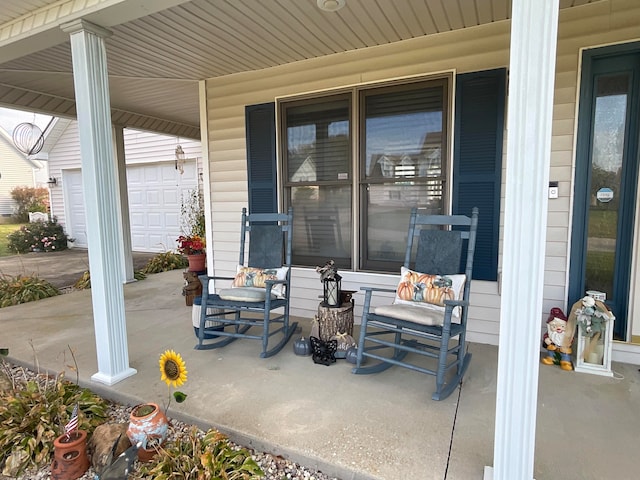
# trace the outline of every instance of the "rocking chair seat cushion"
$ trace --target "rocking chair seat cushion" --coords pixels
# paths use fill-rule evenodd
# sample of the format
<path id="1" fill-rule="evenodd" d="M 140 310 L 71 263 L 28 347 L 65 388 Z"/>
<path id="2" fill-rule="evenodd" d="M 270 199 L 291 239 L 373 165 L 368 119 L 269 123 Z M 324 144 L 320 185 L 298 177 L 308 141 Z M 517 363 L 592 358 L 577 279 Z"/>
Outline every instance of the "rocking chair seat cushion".
<path id="1" fill-rule="evenodd" d="M 434 326 L 442 326 L 444 321 L 444 310 L 427 309 L 422 306 L 396 303 L 397 304 L 385 305 L 376 307 L 374 311 L 375 315 L 379 315 L 412 322 L 418 324 Z"/>
<path id="2" fill-rule="evenodd" d="M 233 287 L 235 288 L 221 289 L 219 293 L 220 298 L 224 300 L 247 302 L 264 302 L 266 298 L 266 291 L 264 288 L 252 287 Z M 275 295 L 271 294 L 272 301 L 277 298 Z"/>

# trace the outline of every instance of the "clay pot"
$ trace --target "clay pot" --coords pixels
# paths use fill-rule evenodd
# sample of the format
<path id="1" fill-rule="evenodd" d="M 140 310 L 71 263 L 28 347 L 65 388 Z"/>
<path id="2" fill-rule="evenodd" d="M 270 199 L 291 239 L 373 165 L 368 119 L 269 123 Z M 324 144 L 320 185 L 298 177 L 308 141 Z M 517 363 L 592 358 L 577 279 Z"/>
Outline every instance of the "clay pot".
<path id="1" fill-rule="evenodd" d="M 154 403 L 146 403 L 135 406 L 130 415 L 127 431 L 127 435 L 132 445 L 136 445 L 140 441 L 143 445 L 138 451 L 138 457 L 140 461 L 147 461 L 155 455 L 156 450 L 151 446 L 154 442 L 160 446 L 165 441 L 168 431 L 168 420 L 164 413 L 158 405 Z M 146 456 L 145 452 L 151 454 L 147 460 L 141 458 Z"/>
<path id="2" fill-rule="evenodd" d="M 54 440 L 54 458 L 51 468 L 51 480 L 74 480 L 81 477 L 89 469 L 89 459 L 87 453 L 87 432 L 80 430 L 71 433 L 69 439 L 65 433 Z"/>
<path id="3" fill-rule="evenodd" d="M 195 255 L 189 255 L 187 256 L 189 264 L 188 270 L 192 272 L 202 272 L 206 270 L 205 264 L 206 264 L 206 254 L 197 254 Z"/>
<path id="4" fill-rule="evenodd" d="M 148 462 L 153 459 L 158 452 L 153 446 L 148 446 L 150 447 L 144 448 L 140 447 L 138 450 L 138 460 L 141 462 Z M 157 444 L 160 445 L 160 443 Z"/>

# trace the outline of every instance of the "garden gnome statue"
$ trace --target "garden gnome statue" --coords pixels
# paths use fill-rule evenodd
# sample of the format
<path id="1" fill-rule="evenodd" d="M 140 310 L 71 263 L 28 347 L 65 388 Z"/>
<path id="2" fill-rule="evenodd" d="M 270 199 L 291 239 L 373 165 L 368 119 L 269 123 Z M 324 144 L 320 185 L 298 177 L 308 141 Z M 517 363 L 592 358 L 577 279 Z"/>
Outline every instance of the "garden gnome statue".
<path id="1" fill-rule="evenodd" d="M 543 337 L 543 342 L 544 346 L 547 350 L 547 355 L 542 358 L 542 363 L 548 365 L 559 364 L 561 369 L 568 371 L 573 370 L 570 356 L 572 352 L 571 346 L 573 341 L 575 327 L 575 323 L 569 322 L 567 318 L 560 308 L 552 308 L 547 323 L 547 331 Z"/>

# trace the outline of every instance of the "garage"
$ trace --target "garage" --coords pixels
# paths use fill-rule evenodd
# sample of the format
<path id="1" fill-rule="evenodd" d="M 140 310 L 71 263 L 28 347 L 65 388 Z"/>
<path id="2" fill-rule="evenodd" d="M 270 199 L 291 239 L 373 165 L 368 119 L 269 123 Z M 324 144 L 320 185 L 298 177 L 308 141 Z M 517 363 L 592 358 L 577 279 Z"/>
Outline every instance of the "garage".
<path id="1" fill-rule="evenodd" d="M 196 162 L 185 162 L 183 174 L 176 170 L 174 161 L 132 165 L 127 166 L 127 178 L 132 250 L 143 252 L 161 252 L 176 248 L 175 240 L 180 234 L 180 211 L 182 195 L 198 186 L 198 174 Z M 65 216 L 67 220 L 66 228 L 68 235 L 75 239 L 74 246 L 87 248 L 88 244 L 86 226 L 81 169 L 63 170 L 64 195 L 66 208 Z"/>

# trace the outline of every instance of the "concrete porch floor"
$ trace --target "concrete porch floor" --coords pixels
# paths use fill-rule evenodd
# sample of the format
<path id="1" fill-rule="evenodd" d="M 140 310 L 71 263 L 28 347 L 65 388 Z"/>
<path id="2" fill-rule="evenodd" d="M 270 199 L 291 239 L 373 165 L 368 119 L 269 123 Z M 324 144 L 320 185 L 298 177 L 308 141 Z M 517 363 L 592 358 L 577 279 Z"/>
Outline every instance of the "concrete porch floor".
<path id="1" fill-rule="evenodd" d="M 0 309 L 0 347 L 8 347 L 10 361 L 54 371 L 68 370 L 67 344 L 74 350 L 79 365 L 81 383 L 108 398 L 132 405 L 145 401 L 166 402 L 167 386 L 159 380 L 158 357 L 167 348 L 181 353 L 188 369 L 188 381 L 180 390 L 190 395 L 184 404 L 173 404 L 169 415 L 204 427 L 215 426 L 240 444 L 281 455 L 343 480 L 380 479 L 391 480 L 482 479 L 484 466 L 493 464 L 493 446 L 497 361 L 497 347 L 470 343 L 473 358 L 462 387 L 441 403 L 430 400 L 435 378 L 396 367 L 380 374 L 365 376 L 351 375 L 351 365 L 342 360 L 328 367 L 314 364 L 310 357 L 294 356 L 292 341 L 276 357 L 260 360 L 258 341 L 240 340 L 220 350 L 196 351 L 190 311 L 182 296 L 182 271 L 151 275 L 145 280 L 124 286 L 127 320 L 130 364 L 139 373 L 109 388 L 89 380 L 97 370 L 90 291 L 79 291 L 31 303 Z M 561 371 L 558 367 L 540 366 L 535 473 L 535 479 L 640 479 L 639 447 L 640 421 L 640 374 L 637 366 L 614 363 L 615 378 Z M 298 319 L 306 336 L 310 330 L 310 319 Z"/>

